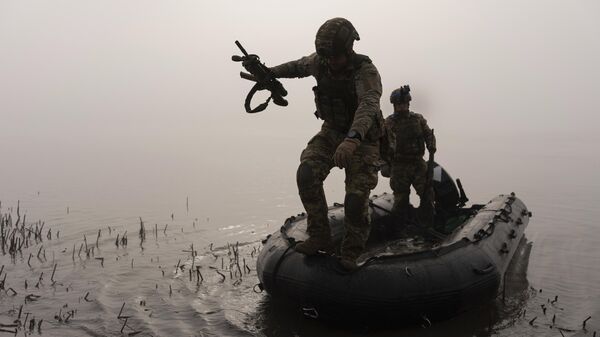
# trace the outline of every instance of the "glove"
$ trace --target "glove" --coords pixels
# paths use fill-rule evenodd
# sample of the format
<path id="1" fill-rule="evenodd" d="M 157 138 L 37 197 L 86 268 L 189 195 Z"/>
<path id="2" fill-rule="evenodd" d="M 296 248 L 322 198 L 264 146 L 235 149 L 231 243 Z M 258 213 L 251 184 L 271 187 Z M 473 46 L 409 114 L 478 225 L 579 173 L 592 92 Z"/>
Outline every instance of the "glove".
<path id="1" fill-rule="evenodd" d="M 432 147 L 428 147 L 428 149 L 429 153 L 434 154 L 436 151 L 437 150 L 435 146 L 430 146 Z"/>
<path id="2" fill-rule="evenodd" d="M 345 138 L 344 140 L 337 148 L 333 158 L 336 166 L 340 168 L 349 167 L 351 157 L 358 147 L 360 143 L 359 139 L 351 138 Z"/>

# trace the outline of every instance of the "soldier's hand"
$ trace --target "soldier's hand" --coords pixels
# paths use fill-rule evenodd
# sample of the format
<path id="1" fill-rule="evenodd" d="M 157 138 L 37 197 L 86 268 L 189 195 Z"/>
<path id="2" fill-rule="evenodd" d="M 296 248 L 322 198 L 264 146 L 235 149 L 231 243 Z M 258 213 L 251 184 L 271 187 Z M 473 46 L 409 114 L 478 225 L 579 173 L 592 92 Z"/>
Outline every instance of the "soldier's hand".
<path id="1" fill-rule="evenodd" d="M 345 138 L 343 142 L 338 146 L 335 153 L 333 157 L 335 165 L 340 168 L 349 167 L 351 157 L 358 147 L 360 143 L 359 139 L 349 138 Z"/>

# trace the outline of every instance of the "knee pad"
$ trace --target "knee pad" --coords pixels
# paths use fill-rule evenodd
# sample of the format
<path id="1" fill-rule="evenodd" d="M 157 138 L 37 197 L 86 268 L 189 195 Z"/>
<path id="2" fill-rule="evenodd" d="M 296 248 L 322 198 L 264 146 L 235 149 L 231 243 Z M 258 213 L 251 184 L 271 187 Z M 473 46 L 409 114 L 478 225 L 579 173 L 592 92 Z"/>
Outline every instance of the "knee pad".
<path id="1" fill-rule="evenodd" d="M 353 193 L 348 193 L 350 194 L 346 194 L 344 203 L 345 207 L 345 212 L 346 216 L 356 219 L 362 216 L 364 210 L 365 202 L 365 198 L 357 194 Z"/>
<path id="2" fill-rule="evenodd" d="M 300 190 L 304 189 L 309 188 L 313 185 L 315 180 L 315 176 L 312 168 L 307 162 L 302 162 L 299 166 L 297 172 L 297 185 Z"/>

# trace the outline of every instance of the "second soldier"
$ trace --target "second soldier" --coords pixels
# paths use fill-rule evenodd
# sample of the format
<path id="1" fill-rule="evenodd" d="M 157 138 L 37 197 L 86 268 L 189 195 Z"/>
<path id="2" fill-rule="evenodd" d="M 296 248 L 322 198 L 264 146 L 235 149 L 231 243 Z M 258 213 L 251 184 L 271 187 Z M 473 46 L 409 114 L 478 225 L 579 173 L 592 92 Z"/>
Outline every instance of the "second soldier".
<path id="1" fill-rule="evenodd" d="M 433 209 L 433 205 L 423 205 L 424 199 L 433 204 L 434 198 L 432 185 L 427 183 L 427 164 L 423 158 L 426 147 L 430 153 L 436 153 L 436 139 L 426 120 L 422 115 L 409 110 L 411 98 L 410 87 L 406 85 L 391 92 L 390 100 L 394 108 L 394 113 L 385 119 L 385 129 L 390 142 L 384 157 L 391 165 L 390 186 L 394 194 L 394 203 L 392 212 L 399 217 L 401 221 L 406 221 L 409 207 L 410 185 L 414 187 L 421 201 L 421 207 L 425 206 L 429 209 Z"/>

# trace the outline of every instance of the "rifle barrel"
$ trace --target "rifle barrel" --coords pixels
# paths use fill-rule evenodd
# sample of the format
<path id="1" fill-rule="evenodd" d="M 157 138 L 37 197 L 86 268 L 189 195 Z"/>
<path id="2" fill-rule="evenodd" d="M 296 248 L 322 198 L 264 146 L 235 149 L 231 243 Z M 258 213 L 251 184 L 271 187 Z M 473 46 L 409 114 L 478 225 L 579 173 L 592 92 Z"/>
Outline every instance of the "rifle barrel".
<path id="1" fill-rule="evenodd" d="M 245 56 L 248 56 L 248 54 L 244 48 L 242 47 L 241 43 L 237 40 L 236 39 L 235 43 Z"/>

